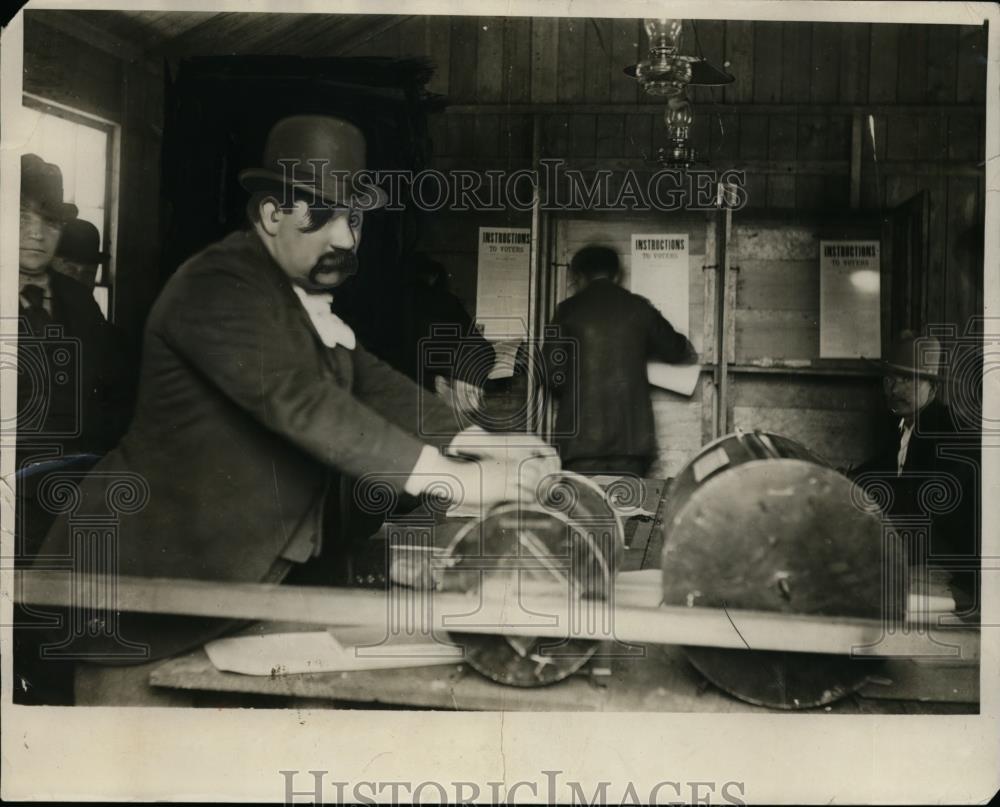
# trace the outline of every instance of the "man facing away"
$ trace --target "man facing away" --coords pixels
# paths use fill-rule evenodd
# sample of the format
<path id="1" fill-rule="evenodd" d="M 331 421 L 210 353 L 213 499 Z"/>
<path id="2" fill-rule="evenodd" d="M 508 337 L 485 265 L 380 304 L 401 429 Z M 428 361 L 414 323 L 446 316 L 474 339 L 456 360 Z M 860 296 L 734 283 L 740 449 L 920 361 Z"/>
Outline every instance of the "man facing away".
<path id="1" fill-rule="evenodd" d="M 558 342 L 550 340 L 542 350 L 549 385 L 558 402 L 554 433 L 564 469 L 583 473 L 627 473 L 645 477 L 657 453 L 653 412 L 646 365 L 651 359 L 674 363 L 693 359 L 694 351 L 686 336 L 680 335 L 648 300 L 619 286 L 620 266 L 617 252 L 609 247 L 593 245 L 582 248 L 571 260 L 570 269 L 581 291 L 561 303 L 551 324 L 558 329 Z M 559 342 L 567 340 L 574 345 L 572 366 L 564 373 L 555 360 Z"/>

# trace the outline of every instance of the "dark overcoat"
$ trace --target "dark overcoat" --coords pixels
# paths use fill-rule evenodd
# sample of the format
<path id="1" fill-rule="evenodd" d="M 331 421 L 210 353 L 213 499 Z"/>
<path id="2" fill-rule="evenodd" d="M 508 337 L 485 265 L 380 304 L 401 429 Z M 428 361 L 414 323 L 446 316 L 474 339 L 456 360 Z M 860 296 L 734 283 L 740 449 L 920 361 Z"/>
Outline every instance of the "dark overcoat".
<path id="1" fill-rule="evenodd" d="M 418 437 L 416 385 L 361 348 L 325 347 L 288 279 L 253 231 L 237 232 L 188 260 L 167 283 L 152 310 L 146 327 L 136 410 L 128 433 L 82 482 L 82 501 L 50 529 L 41 553 L 49 558 L 74 558 L 81 550 L 70 537 L 85 518 L 114 519 L 114 558 L 120 575 L 251 582 L 280 580 L 293 562 L 310 558 L 320 537 L 324 503 L 333 469 L 355 478 L 375 473 L 396 490 L 401 490 L 425 443 Z M 187 650 L 233 626 L 218 620 L 121 613 L 118 636 L 99 635 L 76 644 L 87 651 L 116 653 L 122 641 L 149 645 L 151 659 Z M 439 436 L 452 415 L 442 404 L 424 399 L 423 407 L 432 407 Z"/>

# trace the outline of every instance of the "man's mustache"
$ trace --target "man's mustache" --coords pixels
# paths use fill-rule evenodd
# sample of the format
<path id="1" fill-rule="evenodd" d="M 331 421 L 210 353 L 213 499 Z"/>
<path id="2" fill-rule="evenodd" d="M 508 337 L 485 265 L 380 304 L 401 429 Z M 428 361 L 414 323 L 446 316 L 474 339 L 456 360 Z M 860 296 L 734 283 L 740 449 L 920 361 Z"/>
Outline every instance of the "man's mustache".
<path id="1" fill-rule="evenodd" d="M 357 257 L 353 252 L 345 250 L 338 250 L 324 254 L 316 263 L 310 272 L 309 279 L 312 284 L 319 286 L 323 285 L 320 276 L 333 272 L 338 272 L 340 279 L 356 274 L 358 270 L 358 262 Z"/>

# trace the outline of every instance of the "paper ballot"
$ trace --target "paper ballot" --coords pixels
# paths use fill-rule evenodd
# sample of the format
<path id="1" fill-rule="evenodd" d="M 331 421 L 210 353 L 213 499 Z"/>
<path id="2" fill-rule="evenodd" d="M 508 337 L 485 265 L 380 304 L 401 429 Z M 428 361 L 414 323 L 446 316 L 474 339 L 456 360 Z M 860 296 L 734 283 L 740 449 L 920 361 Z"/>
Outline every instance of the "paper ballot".
<path id="1" fill-rule="evenodd" d="M 700 364 L 677 365 L 660 362 L 647 362 L 647 376 L 650 384 L 682 395 L 690 397 L 694 391 L 702 368 Z"/>
<path id="2" fill-rule="evenodd" d="M 371 648 L 358 645 L 345 646 L 329 631 L 303 631 L 238 636 L 214 640 L 204 646 L 211 663 L 220 671 L 262 676 L 400 668 L 453 663 L 462 659 L 462 649 L 457 646 L 393 643 L 391 652 L 371 653 Z"/>

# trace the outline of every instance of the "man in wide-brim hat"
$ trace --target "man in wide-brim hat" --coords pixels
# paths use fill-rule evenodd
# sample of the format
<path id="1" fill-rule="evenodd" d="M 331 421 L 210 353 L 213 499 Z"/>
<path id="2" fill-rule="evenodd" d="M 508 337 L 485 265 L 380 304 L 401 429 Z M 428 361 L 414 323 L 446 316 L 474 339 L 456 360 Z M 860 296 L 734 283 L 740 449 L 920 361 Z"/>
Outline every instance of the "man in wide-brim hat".
<path id="1" fill-rule="evenodd" d="M 365 213 L 384 203 L 385 195 L 364 179 L 365 139 L 349 120 L 311 115 L 282 119 L 269 133 L 261 166 L 241 173 L 240 180 L 249 192 L 248 226 L 193 256 L 171 277 L 153 307 L 146 326 L 138 403 L 128 435 L 83 483 L 82 515 L 107 510 L 104 481 L 125 473 L 142 480 L 149 494 L 144 506 L 119 515 L 117 572 L 125 575 L 249 582 L 277 581 L 321 552 L 323 505 L 331 489 L 332 472 L 377 481 L 396 492 L 417 495 L 432 489 L 447 499 L 488 506 L 505 499 L 530 498 L 541 475 L 558 469 L 558 459 L 547 455 L 530 470 L 495 461 L 460 461 L 447 456 L 418 433 L 417 385 L 367 353 L 348 326 L 331 312 L 331 290 L 358 270 L 357 253 Z M 96 660 L 144 661 L 190 649 L 233 627 L 233 621 L 122 613 L 120 622 L 90 636 L 72 637 L 74 648 Z M 43 551 L 54 556 L 67 553 L 68 524 L 64 519 L 50 531 Z M 436 435 L 455 420 L 444 405 L 424 401 Z M 547 454 L 540 441 L 525 454 Z"/>
<path id="2" fill-rule="evenodd" d="M 938 337 L 906 330 L 897 335 L 879 363 L 889 420 L 881 430 L 882 446 L 877 456 L 854 472 L 861 484 L 878 485 L 892 494 L 887 515 L 917 520 L 929 528 L 925 547 L 920 548 L 911 540 L 909 546 L 911 563 L 948 571 L 952 590 L 960 611 L 975 619 L 978 611 L 979 518 L 981 493 L 979 435 L 959 430 L 949 408 L 941 398 L 942 385 L 948 379 L 946 353 Z"/>

